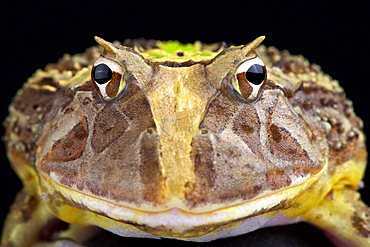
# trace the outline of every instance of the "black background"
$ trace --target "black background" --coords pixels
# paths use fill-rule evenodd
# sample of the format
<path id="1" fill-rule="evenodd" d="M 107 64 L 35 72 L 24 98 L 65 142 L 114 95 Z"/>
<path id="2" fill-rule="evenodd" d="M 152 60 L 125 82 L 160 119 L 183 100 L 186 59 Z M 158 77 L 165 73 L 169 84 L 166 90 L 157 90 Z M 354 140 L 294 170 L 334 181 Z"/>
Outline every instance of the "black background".
<path id="1" fill-rule="evenodd" d="M 349 2 L 331 4 L 323 1 L 320 3 L 300 1 L 292 3 L 277 1 L 224 1 L 202 2 L 174 1 L 163 3 L 159 2 L 91 1 L 46 1 L 42 3 L 31 1 L 17 1 L 9 2 L 3 1 L 0 8 L 0 26 L 1 62 L 0 77 L 1 81 L 0 98 L 0 120 L 5 119 L 9 102 L 18 89 L 37 68 L 43 68 L 47 63 L 56 61 L 65 53 L 73 54 L 82 52 L 88 47 L 94 45 L 93 35 L 97 35 L 109 41 L 143 37 L 162 40 L 175 39 L 185 42 L 193 42 L 199 40 L 208 43 L 220 41 L 237 44 L 246 44 L 261 35 L 266 35 L 265 45 L 273 45 L 280 49 L 287 49 L 293 54 L 302 54 L 312 62 L 319 64 L 326 73 L 339 80 L 347 95 L 354 103 L 355 112 L 365 121 L 365 131 L 370 137 L 370 114 L 368 107 L 370 102 L 369 89 L 370 21 L 369 17 L 370 9 L 364 1 Z M 3 145 L 1 145 L 0 196 L 0 222 L 4 218 L 16 192 L 22 185 L 9 166 Z M 361 190 L 364 200 L 370 205 L 370 186 Z M 370 176 L 368 171 L 364 183 L 370 185 Z"/>

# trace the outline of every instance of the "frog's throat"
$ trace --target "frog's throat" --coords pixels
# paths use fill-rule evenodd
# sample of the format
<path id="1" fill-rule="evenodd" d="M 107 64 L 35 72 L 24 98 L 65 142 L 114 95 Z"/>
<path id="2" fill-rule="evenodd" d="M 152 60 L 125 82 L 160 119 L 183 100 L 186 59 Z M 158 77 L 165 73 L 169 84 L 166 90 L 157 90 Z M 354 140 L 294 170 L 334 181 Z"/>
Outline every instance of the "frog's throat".
<path id="1" fill-rule="evenodd" d="M 321 171 L 311 177 L 301 184 L 279 191 L 272 192 L 266 195 L 234 205 L 207 212 L 197 213 L 186 211 L 178 207 L 169 208 L 167 211 L 153 212 L 145 211 L 121 205 L 117 202 L 111 202 L 103 199 L 80 193 L 65 187 L 59 186 L 48 177 L 42 178 L 44 190 L 49 192 L 43 193 L 41 196 L 51 210 L 56 216 L 69 223 L 84 225 L 97 225 L 108 230 L 122 232 L 128 227 L 134 227 L 148 233 L 163 236 L 179 238 L 183 238 L 200 236 L 206 234 L 226 225 L 236 224 L 244 219 L 260 215 L 264 215 L 264 217 L 271 217 L 280 211 L 289 208 L 299 196 L 305 193 L 327 170 L 327 161 Z M 296 215 L 289 214 L 289 218 L 293 218 L 298 216 L 303 213 L 298 211 Z M 316 197 L 312 202 L 313 204 L 317 203 Z"/>

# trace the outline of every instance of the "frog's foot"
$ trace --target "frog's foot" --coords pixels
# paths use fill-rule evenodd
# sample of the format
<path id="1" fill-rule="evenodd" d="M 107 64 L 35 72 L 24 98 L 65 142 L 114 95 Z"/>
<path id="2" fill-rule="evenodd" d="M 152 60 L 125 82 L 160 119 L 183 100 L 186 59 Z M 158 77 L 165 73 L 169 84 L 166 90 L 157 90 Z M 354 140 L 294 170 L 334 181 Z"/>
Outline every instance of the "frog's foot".
<path id="1" fill-rule="evenodd" d="M 51 214 L 47 206 L 35 197 L 22 190 L 17 196 L 8 215 L 4 226 L 1 243 L 1 247 L 5 247 L 10 246 L 15 247 L 38 246 L 63 246 L 67 247 L 72 246 L 83 246 L 81 245 L 77 244 L 88 239 L 102 229 L 90 226 L 83 227 L 65 223 Z"/>
<path id="2" fill-rule="evenodd" d="M 334 243 L 338 246 L 370 246 L 370 208 L 361 201 L 359 193 L 353 189 L 347 188 L 342 190 L 334 190 L 329 193 L 319 205 L 310 211 L 306 219 L 309 222 L 323 229 L 326 234 L 331 240 Z"/>

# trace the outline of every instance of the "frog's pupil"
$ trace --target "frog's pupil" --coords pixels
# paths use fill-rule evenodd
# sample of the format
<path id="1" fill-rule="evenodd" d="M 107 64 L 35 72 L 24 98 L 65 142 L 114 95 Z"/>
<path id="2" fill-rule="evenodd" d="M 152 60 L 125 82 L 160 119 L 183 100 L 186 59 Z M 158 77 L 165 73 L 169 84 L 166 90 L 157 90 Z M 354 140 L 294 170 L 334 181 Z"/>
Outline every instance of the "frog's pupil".
<path id="1" fill-rule="evenodd" d="M 99 84 L 104 84 L 112 79 L 112 71 L 107 65 L 103 64 L 100 64 L 95 67 L 93 72 L 94 78 L 95 81 Z"/>
<path id="2" fill-rule="evenodd" d="M 264 67 L 258 64 L 254 64 L 247 70 L 246 74 L 246 78 L 249 82 L 254 84 L 257 85 L 263 82 L 265 78 L 265 72 L 266 74 Z"/>

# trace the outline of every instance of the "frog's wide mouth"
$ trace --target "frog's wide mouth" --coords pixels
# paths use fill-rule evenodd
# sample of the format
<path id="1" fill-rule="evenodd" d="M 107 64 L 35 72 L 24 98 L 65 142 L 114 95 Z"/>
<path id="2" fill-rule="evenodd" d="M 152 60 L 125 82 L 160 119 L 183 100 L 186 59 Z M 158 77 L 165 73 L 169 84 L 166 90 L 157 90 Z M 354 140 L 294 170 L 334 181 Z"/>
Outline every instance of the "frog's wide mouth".
<path id="1" fill-rule="evenodd" d="M 221 208 L 200 213 L 189 212 L 178 207 L 172 207 L 167 210 L 155 212 L 146 211 L 125 206 L 86 194 L 78 193 L 71 189 L 54 184 L 52 187 L 57 190 L 59 195 L 63 195 L 65 203 L 55 211 L 55 207 L 54 198 L 47 198 L 48 203 L 52 211 L 60 218 L 71 223 L 96 225 L 123 236 L 132 236 L 141 237 L 145 235 L 153 235 L 177 238 L 195 238 L 201 236 L 219 229 L 230 228 L 234 228 L 245 220 L 256 218 L 258 222 L 252 223 L 257 226 L 254 230 L 260 228 L 259 224 L 266 225 L 269 218 L 277 214 L 279 210 L 283 210 L 289 207 L 294 203 L 295 199 L 311 186 L 323 173 L 327 169 L 322 169 L 320 172 L 311 177 L 301 184 L 235 205 Z"/>

